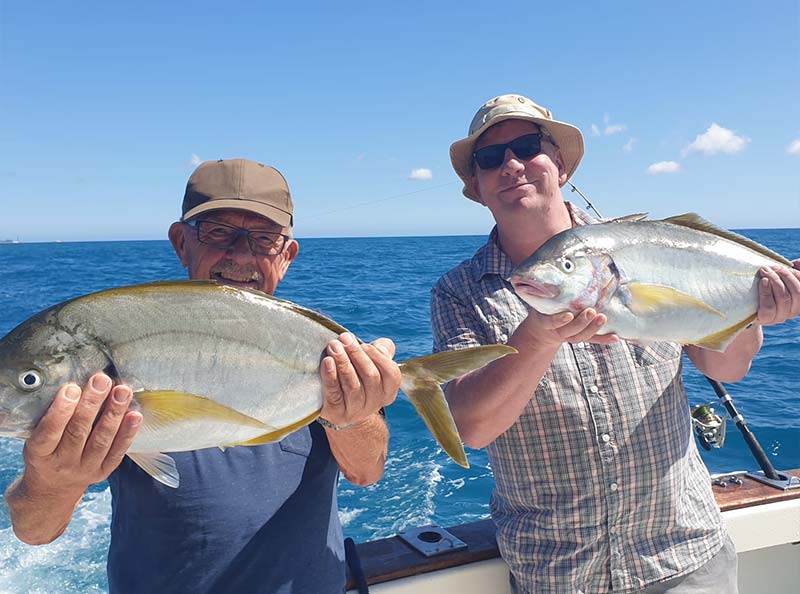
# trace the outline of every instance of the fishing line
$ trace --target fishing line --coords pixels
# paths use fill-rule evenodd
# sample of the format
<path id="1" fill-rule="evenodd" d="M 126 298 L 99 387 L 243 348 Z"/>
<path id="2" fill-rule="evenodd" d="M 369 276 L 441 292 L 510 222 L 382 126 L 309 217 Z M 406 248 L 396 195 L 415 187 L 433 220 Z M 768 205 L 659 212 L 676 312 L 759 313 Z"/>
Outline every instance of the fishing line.
<path id="1" fill-rule="evenodd" d="M 421 189 L 394 195 L 369 201 L 359 203 L 311 215 L 304 215 L 303 218 L 305 220 L 317 218 L 358 208 L 388 201 L 394 200 L 408 196 L 433 190 L 453 185 L 459 183 L 458 180 Z"/>

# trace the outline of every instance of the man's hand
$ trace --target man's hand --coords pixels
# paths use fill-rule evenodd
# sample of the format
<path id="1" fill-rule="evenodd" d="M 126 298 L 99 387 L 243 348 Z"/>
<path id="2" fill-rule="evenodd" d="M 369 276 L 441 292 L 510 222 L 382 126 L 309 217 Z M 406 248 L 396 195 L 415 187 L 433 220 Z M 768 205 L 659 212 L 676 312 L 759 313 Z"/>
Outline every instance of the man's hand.
<path id="1" fill-rule="evenodd" d="M 782 324 L 787 320 L 800 316 L 800 258 L 793 261 L 794 269 L 779 266 L 771 267 L 762 267 L 760 271 L 761 278 L 759 282 L 759 301 L 757 322 L 763 326 Z"/>
<path id="2" fill-rule="evenodd" d="M 395 352 L 395 345 L 390 339 L 380 338 L 369 344 L 359 343 L 351 333 L 343 333 L 336 339 L 329 341 L 327 349 L 328 356 L 323 358 L 320 367 L 324 401 L 320 416 L 331 423 L 342 427 L 359 423 L 395 401 L 401 382 L 401 373 L 399 367 L 392 359 Z"/>
<path id="3" fill-rule="evenodd" d="M 132 396 L 130 387 L 122 385 L 112 387 L 112 380 L 103 373 L 93 375 L 83 389 L 73 383 L 61 386 L 48 410 L 26 442 L 23 451 L 25 466 L 23 480 L 29 493 L 62 491 L 82 493 L 89 485 L 102 481 L 118 466 L 131 444 L 142 419 L 141 413 L 127 410 Z"/>
<path id="4" fill-rule="evenodd" d="M 601 344 L 609 344 L 619 341 L 618 335 L 612 334 L 597 335 L 597 332 L 608 322 L 605 315 L 597 312 L 593 309 L 588 308 L 576 314 L 565 312 L 550 315 L 544 314 L 532 309 L 526 319 L 521 325 L 536 343 L 542 346 L 558 346 L 563 343 L 591 342 Z"/>

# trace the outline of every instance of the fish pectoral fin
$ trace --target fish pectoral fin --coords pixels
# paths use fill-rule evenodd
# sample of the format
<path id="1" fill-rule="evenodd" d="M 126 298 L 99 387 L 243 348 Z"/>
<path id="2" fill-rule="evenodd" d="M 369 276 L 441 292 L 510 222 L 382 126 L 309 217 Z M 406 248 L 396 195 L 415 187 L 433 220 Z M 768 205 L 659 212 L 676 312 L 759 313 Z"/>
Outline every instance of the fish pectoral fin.
<path id="1" fill-rule="evenodd" d="M 708 336 L 707 336 L 692 344 L 711 350 L 723 352 L 740 331 L 745 328 L 757 318 L 757 313 L 755 313 L 742 321 L 730 327 Z"/>
<path id="2" fill-rule="evenodd" d="M 142 429 L 146 431 L 159 429 L 182 421 L 208 419 L 239 425 L 261 428 L 268 430 L 275 430 L 275 428 L 254 418 L 207 398 L 184 392 L 162 390 L 160 391 L 145 391 L 134 394 L 134 399 L 138 403 L 143 415 Z"/>
<path id="3" fill-rule="evenodd" d="M 668 286 L 640 283 L 631 283 L 624 286 L 627 293 L 627 299 L 622 299 L 626 306 L 635 314 L 641 316 L 658 315 L 674 309 L 701 309 L 723 318 L 724 314 L 699 299 Z"/>
<path id="4" fill-rule="evenodd" d="M 459 433 L 451 414 L 440 384 L 479 368 L 503 356 L 518 352 L 514 348 L 503 345 L 489 345 L 438 353 L 408 360 L 400 364 L 403 376 L 401 388 L 407 396 L 431 433 L 444 450 L 456 463 L 465 468 L 469 466 Z"/>
<path id="5" fill-rule="evenodd" d="M 180 477 L 174 460 L 168 455 L 161 453 L 132 453 L 128 452 L 127 456 L 144 471 L 154 479 L 171 488 L 177 488 L 180 483 Z"/>
<path id="6" fill-rule="evenodd" d="M 228 444 L 224 447 L 233 446 L 252 446 L 261 445 L 277 441 L 314 421 L 319 415 L 319 410 L 310 415 L 294 423 L 249 440 L 232 444 Z"/>

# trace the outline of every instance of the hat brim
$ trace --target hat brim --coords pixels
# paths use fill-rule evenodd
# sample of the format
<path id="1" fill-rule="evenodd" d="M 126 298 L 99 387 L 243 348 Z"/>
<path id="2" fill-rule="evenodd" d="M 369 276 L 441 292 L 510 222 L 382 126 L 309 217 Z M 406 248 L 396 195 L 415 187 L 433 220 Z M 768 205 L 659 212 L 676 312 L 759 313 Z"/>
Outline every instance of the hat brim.
<path id="1" fill-rule="evenodd" d="M 567 123 L 517 112 L 509 112 L 495 117 L 466 138 L 453 143 L 450 148 L 450 157 L 453 168 L 464 183 L 462 193 L 468 198 L 479 202 L 478 196 L 471 190 L 471 179 L 473 175 L 473 170 L 471 165 L 475 144 L 480 136 L 489 128 L 505 120 L 516 119 L 532 122 L 547 129 L 560 150 L 568 180 L 572 176 L 582 158 L 584 151 L 583 136 L 578 128 Z"/>
<path id="2" fill-rule="evenodd" d="M 188 211 L 182 216 L 182 221 L 187 221 L 203 213 L 218 210 L 237 210 L 254 213 L 269 219 L 284 227 L 292 228 L 292 215 L 276 207 L 259 202 L 241 199 L 217 199 L 205 202 Z"/>

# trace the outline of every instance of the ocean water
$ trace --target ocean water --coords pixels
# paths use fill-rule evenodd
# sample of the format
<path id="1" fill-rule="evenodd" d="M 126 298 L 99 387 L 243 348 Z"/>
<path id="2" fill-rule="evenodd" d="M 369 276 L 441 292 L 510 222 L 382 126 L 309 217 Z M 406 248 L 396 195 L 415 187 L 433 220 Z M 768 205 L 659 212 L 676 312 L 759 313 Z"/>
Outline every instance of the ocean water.
<path id="1" fill-rule="evenodd" d="M 470 255 L 485 241 L 480 236 L 300 240 L 301 252 L 277 295 L 323 311 L 367 341 L 387 335 L 396 341 L 398 359 L 430 353 L 429 289 L 441 274 Z M 391 431 L 390 451 L 383 480 L 367 488 L 354 487 L 343 479 L 340 485 L 340 513 L 346 534 L 360 541 L 388 536 L 408 527 L 432 522 L 449 525 L 488 517 L 488 499 L 494 483 L 484 451 L 468 450 L 471 468 L 466 471 L 451 462 L 434 441 L 403 395 L 386 411 Z M 184 274 L 167 241 L 20 244 L 0 245 L 0 266 L 5 276 L 0 288 L 0 336 L 37 311 L 69 298 L 108 287 L 155 280 L 184 278 Z M 0 504 L 0 594 L 106 593 L 105 560 L 110 512 L 110 495 L 105 483 L 90 488 L 66 533 L 52 544 L 33 548 L 17 541 L 10 527 L 7 509 Z M 800 391 L 800 321 L 796 320 L 766 330 L 765 344 L 747 378 L 727 388 L 777 469 L 800 468 Z M 711 472 L 757 468 L 736 428 L 729 424 L 727 445 L 721 450 L 701 453 Z M 800 257 L 800 229 L 742 230 L 746 235 L 789 257 Z M 21 441 L 0 438 L 0 489 L 5 489 L 22 468 Z M 687 362 L 684 376 L 692 405 L 716 399 L 705 380 Z"/>

